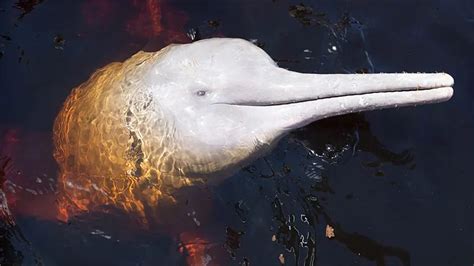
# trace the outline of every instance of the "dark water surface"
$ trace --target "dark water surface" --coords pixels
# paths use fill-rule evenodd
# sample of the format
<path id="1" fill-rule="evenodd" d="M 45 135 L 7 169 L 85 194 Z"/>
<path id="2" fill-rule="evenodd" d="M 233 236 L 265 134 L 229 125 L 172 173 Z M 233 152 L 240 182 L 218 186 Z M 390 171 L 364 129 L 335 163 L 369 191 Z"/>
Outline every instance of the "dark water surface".
<path id="1" fill-rule="evenodd" d="M 4 170 L 0 176 L 13 182 L 20 175 L 34 184 L 30 189 L 53 192 L 56 168 L 51 152 L 51 130 L 54 119 L 70 90 L 87 79 L 96 69 L 114 61 L 124 60 L 141 49 L 155 51 L 171 42 L 183 42 L 216 36 L 237 37 L 253 40 L 283 67 L 302 72 L 337 73 L 374 72 L 449 72 L 455 79 L 455 95 L 451 101 L 434 105 L 378 111 L 333 118 L 317 122 L 284 139 L 273 153 L 253 163 L 220 185 L 203 189 L 182 191 L 183 207 L 175 214 L 176 220 L 170 225 L 153 225 L 148 230 L 132 228 L 126 215 L 118 213 L 91 213 L 73 219 L 68 223 L 44 219 L 31 213 L 46 213 L 51 206 L 36 211 L 28 210 L 28 202 L 19 203 L 12 210 L 16 225 L 0 220 L 0 265 L 184 265 L 192 246 L 206 250 L 202 259 L 212 265 L 279 265 L 282 258 L 290 265 L 474 265 L 474 177 L 470 170 L 474 165 L 474 4 L 471 0 L 403 1 L 360 0 L 356 1 L 215 0 L 211 1 L 113 0 L 64 1 L 60 0 L 1 0 L 0 7 L 0 149 Z M 335 237 L 330 239 L 325 236 L 326 224 L 334 227 Z"/>

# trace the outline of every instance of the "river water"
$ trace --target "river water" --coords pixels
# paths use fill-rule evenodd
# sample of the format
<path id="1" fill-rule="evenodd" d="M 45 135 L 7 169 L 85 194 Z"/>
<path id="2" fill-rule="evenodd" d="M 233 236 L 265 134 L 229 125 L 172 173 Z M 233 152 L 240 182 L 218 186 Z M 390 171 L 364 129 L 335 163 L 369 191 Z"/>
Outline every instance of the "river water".
<path id="1" fill-rule="evenodd" d="M 444 1 L 374 0 L 350 1 L 225 0 L 179 1 L 150 0 L 142 1 L 85 0 L 81 1 L 39 0 L 3 0 L 0 5 L 0 145 L 3 186 L 12 214 L 0 222 L 0 265 L 280 265 L 373 265 L 473 265 L 474 258 L 474 180 L 469 170 L 474 161 L 474 3 L 469 0 Z M 141 227 L 125 214 L 112 211 L 87 213 L 66 222 L 53 219 L 57 167 L 52 157 L 51 129 L 55 117 L 71 89 L 86 80 L 93 71 L 111 62 L 124 60 L 140 50 L 156 51 L 172 42 L 187 42 L 208 37 L 237 37 L 250 40 L 261 47 L 281 66 L 295 71 L 324 73 L 389 72 L 448 72 L 455 78 L 455 95 L 449 102 L 433 105 L 377 111 L 332 118 L 314 123 L 285 138 L 271 154 L 254 162 L 221 184 L 180 191 L 181 208 L 164 208 L 163 212 L 177 218 L 169 222 Z M 24 191 L 29 197 L 19 198 L 19 191 Z"/>

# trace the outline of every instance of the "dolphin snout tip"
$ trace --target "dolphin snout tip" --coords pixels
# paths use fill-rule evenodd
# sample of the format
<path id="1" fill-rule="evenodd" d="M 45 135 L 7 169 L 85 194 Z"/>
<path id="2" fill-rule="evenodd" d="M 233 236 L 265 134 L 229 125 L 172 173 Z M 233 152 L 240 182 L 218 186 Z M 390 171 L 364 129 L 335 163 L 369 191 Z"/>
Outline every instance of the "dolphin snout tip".
<path id="1" fill-rule="evenodd" d="M 450 74 L 443 72 L 444 73 L 439 73 L 441 82 L 442 82 L 442 86 L 447 87 L 452 87 L 454 84 L 454 79 Z"/>
<path id="2" fill-rule="evenodd" d="M 451 99 L 454 93 L 454 89 L 452 87 L 448 87 L 446 90 L 446 100 L 447 100 Z"/>
<path id="3" fill-rule="evenodd" d="M 454 93 L 454 87 L 453 89 L 454 83 L 454 79 L 450 74 L 446 73 L 442 72 L 444 73 L 441 73 L 443 81 L 443 87 L 446 87 L 446 95 L 445 99 L 447 100 L 451 99 Z"/>

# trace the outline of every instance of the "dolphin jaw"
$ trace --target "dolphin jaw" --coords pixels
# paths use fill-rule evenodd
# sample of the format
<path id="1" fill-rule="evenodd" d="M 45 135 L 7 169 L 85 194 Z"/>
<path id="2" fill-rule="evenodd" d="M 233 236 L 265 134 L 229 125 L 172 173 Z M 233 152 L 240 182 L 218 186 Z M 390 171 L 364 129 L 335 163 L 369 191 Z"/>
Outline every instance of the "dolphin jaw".
<path id="1" fill-rule="evenodd" d="M 249 94 L 245 97 L 238 97 L 216 102 L 213 104 L 222 104 L 242 106 L 260 106 L 264 107 L 295 104 L 333 98 L 339 98 L 353 96 L 360 96 L 379 93 L 380 94 L 389 93 L 393 96 L 396 92 L 423 91 L 429 93 L 430 90 L 444 88 L 452 88 L 454 81 L 450 75 L 445 73 L 427 74 L 411 74 L 407 73 L 397 74 L 334 74 L 336 75 L 304 74 L 286 71 L 280 76 L 286 76 L 276 84 L 258 84 L 259 89 L 265 92 L 252 95 Z M 290 84 L 298 78 L 304 82 L 297 84 Z"/>
<path id="2" fill-rule="evenodd" d="M 213 104 L 222 104 L 239 106 L 264 107 L 287 105 L 297 104 L 307 102 L 311 102 L 324 99 L 334 99 L 353 96 L 359 96 L 379 94 L 385 94 L 393 96 L 397 94 L 394 93 L 404 93 L 412 91 L 421 91 L 428 92 L 431 90 L 441 90 L 446 92 L 443 97 L 439 98 L 433 98 L 432 101 L 420 102 L 420 104 L 425 103 L 430 103 L 446 101 L 452 97 L 453 93 L 453 89 L 454 81 L 452 77 L 448 74 L 442 73 L 445 78 L 436 84 L 429 84 L 421 85 L 414 87 L 397 88 L 385 90 L 362 93 L 353 92 L 342 95 L 333 96 L 329 95 L 318 96 L 300 99 L 296 100 L 292 99 L 275 101 L 264 101 L 260 100 L 254 101 L 246 101 L 224 102 L 218 102 Z"/>
<path id="3" fill-rule="evenodd" d="M 318 120 L 344 114 L 383 109 L 443 102 L 452 98 L 454 81 L 450 75 L 444 74 L 435 74 L 435 80 L 421 80 L 415 84 L 410 82 L 409 86 L 397 86 L 397 84 L 375 83 L 367 83 L 369 87 L 362 88 L 362 92 L 358 93 L 357 90 L 352 90 L 352 83 L 338 84 L 338 91 L 313 90 L 312 97 L 299 98 L 295 93 L 278 91 L 288 96 L 286 101 L 281 97 L 275 101 L 256 100 L 252 102 L 250 99 L 215 103 L 239 109 L 261 121 L 261 128 L 263 132 L 267 132 L 271 136 L 277 136 L 307 125 Z M 363 79 L 365 75 L 354 77 Z M 360 86 L 365 84 L 359 81 Z M 401 84 L 407 81 L 401 80 Z M 344 90 L 347 86 L 350 90 Z"/>

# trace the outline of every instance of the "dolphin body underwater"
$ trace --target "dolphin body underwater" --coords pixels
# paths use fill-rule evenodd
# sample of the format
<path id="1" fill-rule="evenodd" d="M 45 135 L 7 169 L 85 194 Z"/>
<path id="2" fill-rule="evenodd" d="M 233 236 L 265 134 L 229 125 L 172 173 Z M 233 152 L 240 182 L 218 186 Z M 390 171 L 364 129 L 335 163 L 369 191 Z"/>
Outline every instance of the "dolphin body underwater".
<path id="1" fill-rule="evenodd" d="M 112 63 L 94 73 L 89 80 L 73 90 L 56 119 L 54 127 L 55 158 L 59 165 L 60 174 L 59 179 L 63 193 L 63 215 L 104 205 L 111 205 L 130 212 L 142 213 L 146 207 L 153 207 L 159 202 L 174 202 L 173 192 L 183 187 L 218 181 L 223 179 L 270 150 L 286 133 L 318 120 L 333 116 L 362 111 L 441 102 L 450 99 L 453 93 L 453 78 L 446 73 L 423 74 L 303 74 L 280 68 L 262 49 L 243 39 L 213 38 L 186 44 L 172 44 L 157 52 L 139 52 L 122 63 Z"/>

